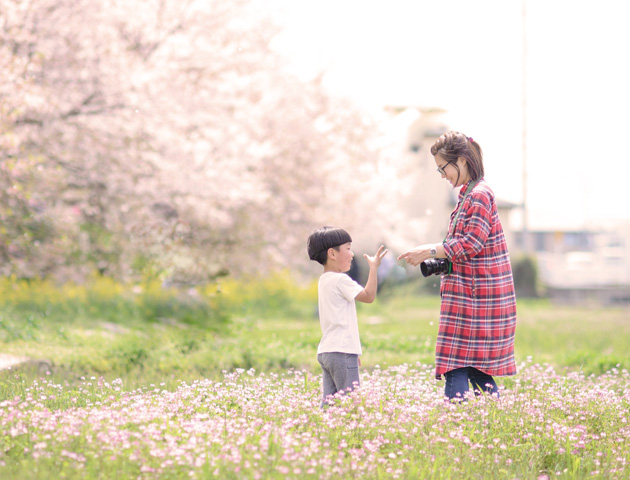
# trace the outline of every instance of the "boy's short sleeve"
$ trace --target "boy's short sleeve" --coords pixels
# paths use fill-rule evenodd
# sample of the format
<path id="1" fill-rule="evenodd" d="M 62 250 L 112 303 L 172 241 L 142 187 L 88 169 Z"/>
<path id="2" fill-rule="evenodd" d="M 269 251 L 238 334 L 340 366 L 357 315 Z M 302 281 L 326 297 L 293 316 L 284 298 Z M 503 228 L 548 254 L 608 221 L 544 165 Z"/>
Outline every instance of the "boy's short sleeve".
<path id="1" fill-rule="evenodd" d="M 347 275 L 344 274 L 340 276 L 337 286 L 341 294 L 349 301 L 353 301 L 358 294 L 363 291 L 363 287 Z"/>

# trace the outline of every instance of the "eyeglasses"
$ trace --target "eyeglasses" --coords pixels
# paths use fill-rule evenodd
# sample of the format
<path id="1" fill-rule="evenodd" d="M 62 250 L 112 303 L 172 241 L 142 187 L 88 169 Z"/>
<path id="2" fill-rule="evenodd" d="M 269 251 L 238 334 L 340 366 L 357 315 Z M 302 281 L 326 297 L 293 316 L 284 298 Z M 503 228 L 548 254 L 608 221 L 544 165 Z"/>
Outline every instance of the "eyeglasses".
<path id="1" fill-rule="evenodd" d="M 437 172 L 445 176 L 446 174 L 445 170 L 443 169 L 451 162 L 448 162 L 443 165 L 437 168 Z"/>

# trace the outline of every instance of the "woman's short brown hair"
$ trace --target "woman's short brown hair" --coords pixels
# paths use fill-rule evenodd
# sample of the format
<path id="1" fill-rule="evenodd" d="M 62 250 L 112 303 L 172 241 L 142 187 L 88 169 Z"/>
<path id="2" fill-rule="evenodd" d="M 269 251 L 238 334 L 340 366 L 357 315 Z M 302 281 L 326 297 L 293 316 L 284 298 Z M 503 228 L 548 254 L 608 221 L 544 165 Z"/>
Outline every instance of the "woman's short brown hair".
<path id="1" fill-rule="evenodd" d="M 438 139 L 431 148 L 431 154 L 435 156 L 439 155 L 456 168 L 459 174 L 459 169 L 456 162 L 461 157 L 465 158 L 467 163 L 469 174 L 472 181 L 484 177 L 483 154 L 481 148 L 478 143 L 474 141 L 472 137 L 468 137 L 462 133 L 454 131 L 448 131 L 438 138 Z"/>

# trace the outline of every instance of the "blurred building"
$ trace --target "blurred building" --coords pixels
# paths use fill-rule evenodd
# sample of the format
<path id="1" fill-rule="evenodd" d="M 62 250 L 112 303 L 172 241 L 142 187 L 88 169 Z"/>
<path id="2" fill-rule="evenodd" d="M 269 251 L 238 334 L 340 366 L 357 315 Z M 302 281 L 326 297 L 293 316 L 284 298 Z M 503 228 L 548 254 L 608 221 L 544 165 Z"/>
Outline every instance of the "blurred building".
<path id="1" fill-rule="evenodd" d="M 430 149 L 435 142 L 448 128 L 442 117 L 443 112 L 434 110 L 424 110 L 416 108 L 408 108 L 401 112 L 392 112 L 397 116 L 396 120 L 401 124 L 403 136 L 401 146 L 403 150 L 401 167 L 408 178 L 411 187 L 404 196 L 399 206 L 409 218 L 414 219 L 415 232 L 409 232 L 417 234 L 417 238 L 427 242 L 444 238 L 448 228 L 448 220 L 456 198 L 451 186 L 447 181 L 442 180 L 436 170 L 436 165 Z"/>
<path id="2" fill-rule="evenodd" d="M 567 303 L 590 303 L 604 305 L 630 305 L 630 222 L 603 229 L 560 229 L 534 230 L 530 232 L 532 242 L 537 260 L 540 281 L 548 295 L 555 301 Z M 515 238 L 517 246 L 521 241 L 521 232 L 517 232 Z"/>

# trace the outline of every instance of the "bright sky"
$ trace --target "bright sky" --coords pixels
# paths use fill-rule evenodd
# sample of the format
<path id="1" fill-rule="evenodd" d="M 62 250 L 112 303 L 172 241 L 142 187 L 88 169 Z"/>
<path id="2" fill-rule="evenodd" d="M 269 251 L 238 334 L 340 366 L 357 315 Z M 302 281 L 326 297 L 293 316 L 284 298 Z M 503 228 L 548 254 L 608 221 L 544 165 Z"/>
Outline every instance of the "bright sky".
<path id="1" fill-rule="evenodd" d="M 453 127 L 477 139 L 484 150 L 487 179 L 499 197 L 518 203 L 523 199 L 523 4 L 516 0 L 318 0 L 259 0 L 260 4 L 284 29 L 275 42 L 276 48 L 290 59 L 291 70 L 306 78 L 324 70 L 326 83 L 333 94 L 349 97 L 367 109 L 378 109 L 385 105 L 400 104 L 446 108 L 453 117 Z M 630 219 L 630 198 L 625 191 L 630 172 L 630 52 L 630 2 L 615 0 L 526 0 L 527 184 L 530 227 L 574 227 L 595 226 L 605 219 Z"/>

